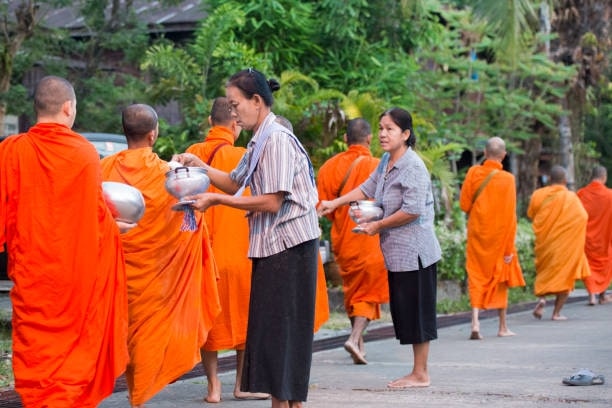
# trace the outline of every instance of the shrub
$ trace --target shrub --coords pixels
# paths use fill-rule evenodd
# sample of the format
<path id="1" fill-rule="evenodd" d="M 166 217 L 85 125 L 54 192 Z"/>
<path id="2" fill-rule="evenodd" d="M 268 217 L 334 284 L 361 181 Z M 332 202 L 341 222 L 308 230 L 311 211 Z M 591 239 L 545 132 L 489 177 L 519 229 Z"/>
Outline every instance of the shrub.
<path id="1" fill-rule="evenodd" d="M 435 226 L 436 234 L 440 244 L 442 252 L 442 258 L 438 265 L 438 280 L 445 280 L 464 281 L 465 277 L 465 249 L 466 235 L 465 228 L 450 228 L 442 222 L 438 221 Z"/>

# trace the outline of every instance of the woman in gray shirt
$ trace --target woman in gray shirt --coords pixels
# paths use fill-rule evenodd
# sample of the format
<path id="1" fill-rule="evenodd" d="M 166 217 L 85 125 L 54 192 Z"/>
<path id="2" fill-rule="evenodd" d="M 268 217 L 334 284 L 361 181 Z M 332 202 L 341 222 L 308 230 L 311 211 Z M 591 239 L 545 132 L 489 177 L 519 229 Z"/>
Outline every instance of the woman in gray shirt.
<path id="1" fill-rule="evenodd" d="M 430 176 L 423 162 L 413 149 L 416 141 L 410 113 L 400 108 L 393 108 L 384 112 L 379 119 L 379 135 L 381 146 L 385 152 L 378 167 L 363 184 L 352 191 L 331 201 L 322 201 L 319 207 L 318 215 L 325 215 L 339 206 L 363 199 L 373 199 L 383 208 L 383 218 L 377 221 L 360 224 L 360 230 L 370 235 L 378 234 L 388 273 L 391 312 L 395 333 L 401 344 L 412 344 L 414 360 L 412 372 L 389 383 L 387 387 L 395 389 L 430 386 L 430 379 L 427 366 L 430 341 L 437 338 L 436 307 L 437 262 L 441 259 L 441 249 L 434 230 L 434 203 Z"/>

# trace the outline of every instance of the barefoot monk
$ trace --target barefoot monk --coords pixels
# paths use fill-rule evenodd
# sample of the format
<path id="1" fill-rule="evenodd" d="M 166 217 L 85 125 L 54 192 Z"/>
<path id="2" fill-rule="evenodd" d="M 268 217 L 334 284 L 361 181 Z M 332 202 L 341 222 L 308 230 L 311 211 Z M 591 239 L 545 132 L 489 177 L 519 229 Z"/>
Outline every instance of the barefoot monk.
<path id="1" fill-rule="evenodd" d="M 151 150 L 158 136 L 158 121 L 156 112 L 149 105 L 135 104 L 124 109 L 122 117 L 124 130 L 129 148 L 102 160 L 103 178 L 108 181 L 123 182 L 138 188 L 145 198 L 145 212 L 137 227 L 122 235 L 127 270 L 129 329 L 128 344 L 130 359 L 126 374 L 130 401 L 133 407 L 140 407 L 168 384 L 192 369 L 200 360 L 200 348 L 204 343 L 219 309 L 216 282 L 216 271 L 205 226 L 198 213 L 195 220 L 199 227 L 194 231 L 182 231 L 183 212 L 170 209 L 177 200 L 165 190 L 164 185 L 169 166 Z"/>
<path id="2" fill-rule="evenodd" d="M 550 177 L 551 185 L 535 190 L 530 200 L 527 215 L 532 221 L 532 227 L 535 234 L 535 260 L 536 276 L 534 286 L 534 292 L 540 299 L 533 313 L 536 318 L 541 319 L 545 302 L 545 296 L 552 295 L 556 297 L 551 320 L 567 320 L 560 312 L 570 293 L 574 288 L 575 282 L 591 275 L 584 249 L 588 216 L 577 195 L 566 187 L 566 172 L 564 168 L 558 165 L 552 167 Z"/>
<path id="3" fill-rule="evenodd" d="M 461 209 L 468 214 L 466 256 L 466 267 L 468 279 L 468 288 L 472 309 L 471 332 L 470 339 L 476 340 L 481 339 L 479 320 L 479 309 L 498 309 L 499 321 L 498 336 L 502 337 L 515 335 L 507 328 L 506 316 L 508 301 L 508 288 L 525 285 L 515 245 L 515 239 L 517 227 L 515 177 L 503 169 L 502 162 L 506 155 L 505 142 L 497 136 L 487 140 L 484 151 L 485 160 L 482 165 L 475 165 L 469 169 L 461 189 L 460 200 Z"/>

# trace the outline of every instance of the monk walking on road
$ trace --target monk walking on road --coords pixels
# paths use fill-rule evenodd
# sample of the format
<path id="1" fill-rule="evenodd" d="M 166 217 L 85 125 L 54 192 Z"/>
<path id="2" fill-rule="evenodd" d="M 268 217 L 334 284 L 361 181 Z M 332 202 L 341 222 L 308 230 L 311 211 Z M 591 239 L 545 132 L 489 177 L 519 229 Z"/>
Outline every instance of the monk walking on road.
<path id="1" fill-rule="evenodd" d="M 535 260 L 536 276 L 534 286 L 534 292 L 540 299 L 533 312 L 534 317 L 541 320 L 546 302 L 545 298 L 548 294 L 556 296 L 552 320 L 568 320 L 565 316 L 561 315 L 561 310 L 574 286 L 576 280 L 582 280 L 591 274 L 584 251 L 588 216 L 577 195 L 566 188 L 566 170 L 562 167 L 557 165 L 552 167 L 550 177 L 551 185 L 535 190 L 530 200 L 527 215 L 532 221 L 532 227 L 535 234 Z"/>
<path id="2" fill-rule="evenodd" d="M 460 200 L 461 209 L 468 214 L 466 257 L 466 267 L 468 279 L 468 288 L 472 309 L 471 332 L 470 339 L 476 340 L 484 338 L 480 335 L 479 316 L 479 309 L 499 309 L 499 323 L 498 336 L 503 337 L 516 335 L 507 328 L 506 318 L 508 301 L 508 288 L 525 285 L 515 245 L 515 239 L 517 227 L 515 177 L 510 173 L 503 170 L 502 161 L 506 155 L 505 143 L 500 137 L 493 137 L 487 141 L 484 152 L 485 160 L 483 164 L 474 166 L 469 169 L 461 189 Z"/>
<path id="3" fill-rule="evenodd" d="M 7 138 L 0 146 L 0 249 L 6 242 L 9 255 L 8 274 L 14 285 L 11 291 L 13 365 L 16 391 L 20 394 L 24 407 L 67 407 L 94 408 L 113 391 L 116 378 L 124 372 L 128 358 L 126 343 L 127 331 L 127 309 L 125 269 L 118 228 L 103 198 L 99 155 L 93 145 L 83 137 L 71 130 L 76 116 L 76 97 L 72 85 L 62 77 L 46 76 L 37 85 L 33 102 L 38 121 L 28 132 Z"/>
<path id="4" fill-rule="evenodd" d="M 331 233 L 332 250 L 339 266 L 343 284 L 344 306 L 351 323 L 352 331 L 344 346 L 351 355 L 355 364 L 366 364 L 363 334 L 370 321 L 380 319 L 380 305 L 389 301 L 389 294 L 385 264 L 378 237 L 351 232 L 355 225 L 349 216 L 349 206 L 341 206 L 326 216 L 332 222 Z M 348 146 L 347 150 L 336 155 L 323 164 L 319 170 L 317 182 L 320 200 L 333 200 L 346 192 L 351 191 L 365 181 L 378 165 L 379 159 L 372 156 L 370 149 L 372 134 L 370 124 L 362 118 L 349 120 L 344 140 Z"/>
<path id="5" fill-rule="evenodd" d="M 589 294 L 589 305 L 594 305 L 598 294 L 600 304 L 612 302 L 612 297 L 605 294 L 612 280 L 612 189 L 606 187 L 607 171 L 604 166 L 595 166 L 592 172 L 591 183 L 576 192 L 588 215 L 585 251 L 591 271 L 591 275 L 583 280 Z"/>
<path id="6" fill-rule="evenodd" d="M 136 103 L 125 108 L 122 115 L 123 128 L 128 142 L 128 149 L 102 159 L 103 179 L 129 184 L 140 190 L 145 198 L 145 212 L 137 227 L 121 236 L 125 253 L 128 285 L 129 334 L 128 341 L 130 360 L 126 373 L 130 402 L 133 407 L 140 407 L 168 384 L 190 371 L 201 360 L 200 350 L 220 309 L 217 292 L 215 264 L 206 229 L 200 214 L 196 214 L 197 229 L 193 231 L 181 231 L 184 213 L 170 209 L 177 200 L 165 190 L 164 185 L 169 166 L 151 150 L 158 136 L 158 119 L 153 107 Z"/>

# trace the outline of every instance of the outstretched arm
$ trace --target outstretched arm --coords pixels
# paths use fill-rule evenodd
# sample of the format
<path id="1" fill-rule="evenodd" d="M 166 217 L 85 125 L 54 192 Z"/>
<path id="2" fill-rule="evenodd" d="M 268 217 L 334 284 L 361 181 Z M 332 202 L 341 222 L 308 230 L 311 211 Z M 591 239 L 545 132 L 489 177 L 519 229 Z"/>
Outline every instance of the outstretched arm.
<path id="1" fill-rule="evenodd" d="M 241 187 L 234 180 L 230 178 L 229 174 L 223 171 L 217 169 L 203 162 L 200 158 L 193 154 L 189 153 L 184 153 L 180 154 L 177 154 L 172 157 L 172 160 L 178 162 L 187 167 L 201 167 L 205 169 L 210 180 L 213 185 L 228 194 L 234 194 Z"/>

